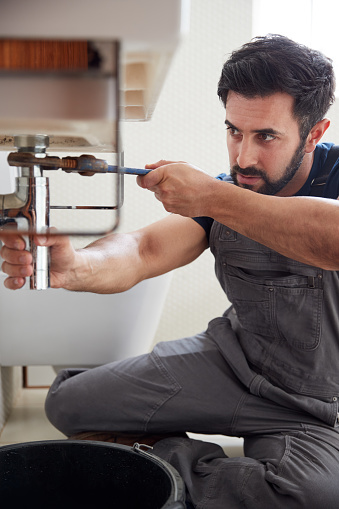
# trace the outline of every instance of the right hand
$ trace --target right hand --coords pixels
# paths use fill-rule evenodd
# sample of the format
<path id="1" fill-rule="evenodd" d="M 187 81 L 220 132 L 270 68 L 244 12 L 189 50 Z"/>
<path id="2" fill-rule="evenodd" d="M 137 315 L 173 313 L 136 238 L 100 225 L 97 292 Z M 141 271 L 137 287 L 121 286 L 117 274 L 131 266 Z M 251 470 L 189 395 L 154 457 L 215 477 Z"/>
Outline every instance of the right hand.
<path id="1" fill-rule="evenodd" d="M 3 281 L 6 288 L 15 290 L 21 288 L 25 283 L 25 278 L 31 276 L 33 271 L 32 260 L 32 254 L 26 250 L 26 243 L 23 237 L 19 235 L 6 235 L 4 232 L 0 237 L 3 244 L 0 254 L 4 261 L 2 265 L 2 271 L 9 276 Z M 74 268 L 76 253 L 72 246 L 68 237 L 64 236 L 40 236 L 36 235 L 33 240 L 36 245 L 41 246 L 45 246 L 50 248 L 50 284 L 52 288 L 66 288 L 73 268 Z"/>

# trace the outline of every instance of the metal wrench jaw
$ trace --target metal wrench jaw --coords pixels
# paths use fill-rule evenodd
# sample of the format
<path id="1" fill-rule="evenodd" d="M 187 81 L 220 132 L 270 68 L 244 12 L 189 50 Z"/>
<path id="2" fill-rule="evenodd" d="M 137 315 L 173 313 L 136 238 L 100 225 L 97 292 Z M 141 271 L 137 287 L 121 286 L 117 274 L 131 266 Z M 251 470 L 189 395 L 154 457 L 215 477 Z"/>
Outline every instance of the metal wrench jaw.
<path id="1" fill-rule="evenodd" d="M 45 156 L 42 158 L 30 153 L 11 152 L 7 159 L 10 166 L 37 165 L 44 171 L 61 169 L 67 173 L 78 173 L 85 176 L 92 176 L 96 174 L 109 173 L 115 173 L 135 175 L 145 175 L 151 171 L 150 169 L 132 168 L 113 165 L 109 165 L 106 160 L 96 158 L 96 156 L 84 154 L 80 156 L 69 156 L 61 158 L 54 156 Z"/>

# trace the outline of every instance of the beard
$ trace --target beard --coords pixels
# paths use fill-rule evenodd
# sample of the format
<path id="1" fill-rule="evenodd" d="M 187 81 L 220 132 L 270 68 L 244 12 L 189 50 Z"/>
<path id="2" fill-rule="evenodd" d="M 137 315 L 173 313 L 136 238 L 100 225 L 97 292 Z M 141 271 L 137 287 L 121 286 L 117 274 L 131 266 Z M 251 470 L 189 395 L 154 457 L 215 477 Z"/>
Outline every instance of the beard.
<path id="1" fill-rule="evenodd" d="M 298 170 L 303 160 L 305 153 L 305 140 L 302 140 L 291 159 L 290 163 L 285 169 L 283 176 L 279 179 L 275 181 L 269 179 L 264 171 L 253 167 L 241 168 L 237 165 L 234 165 L 231 169 L 231 176 L 236 186 L 240 186 L 237 180 L 237 173 L 240 173 L 246 176 L 255 176 L 259 177 L 263 180 L 263 184 L 261 186 L 256 192 L 268 195 L 275 195 L 287 185 L 292 179 Z M 241 188 L 252 189 L 252 185 L 248 184 L 241 184 Z"/>

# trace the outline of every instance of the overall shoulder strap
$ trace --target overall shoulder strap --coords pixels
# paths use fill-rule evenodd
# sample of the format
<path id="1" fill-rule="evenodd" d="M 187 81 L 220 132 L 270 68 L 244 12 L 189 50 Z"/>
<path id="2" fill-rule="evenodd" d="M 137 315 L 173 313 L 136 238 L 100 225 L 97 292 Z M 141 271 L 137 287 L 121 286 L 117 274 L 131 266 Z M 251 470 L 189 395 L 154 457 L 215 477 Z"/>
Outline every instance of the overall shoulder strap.
<path id="1" fill-rule="evenodd" d="M 323 197 L 326 182 L 329 175 L 334 165 L 339 157 L 339 145 L 333 145 L 329 151 L 325 162 L 319 174 L 311 183 L 310 196 Z"/>

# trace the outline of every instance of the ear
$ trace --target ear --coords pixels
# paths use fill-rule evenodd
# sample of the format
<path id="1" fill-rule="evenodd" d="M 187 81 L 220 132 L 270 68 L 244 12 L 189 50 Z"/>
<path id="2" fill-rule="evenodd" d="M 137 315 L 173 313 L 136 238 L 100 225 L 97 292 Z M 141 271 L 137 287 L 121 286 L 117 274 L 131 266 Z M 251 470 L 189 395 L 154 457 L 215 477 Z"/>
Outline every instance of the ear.
<path id="1" fill-rule="evenodd" d="M 330 120 L 326 118 L 316 123 L 311 130 L 306 140 L 305 147 L 305 153 L 309 153 L 313 152 L 316 146 L 317 145 L 328 128 L 330 124 Z"/>

